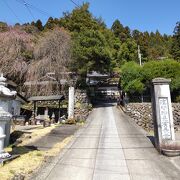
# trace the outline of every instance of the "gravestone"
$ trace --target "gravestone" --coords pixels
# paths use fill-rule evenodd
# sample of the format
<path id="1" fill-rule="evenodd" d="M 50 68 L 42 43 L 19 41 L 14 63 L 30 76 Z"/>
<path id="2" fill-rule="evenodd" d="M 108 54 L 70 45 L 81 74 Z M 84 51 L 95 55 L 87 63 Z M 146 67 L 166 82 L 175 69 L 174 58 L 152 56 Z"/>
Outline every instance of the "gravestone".
<path id="1" fill-rule="evenodd" d="M 169 84 L 171 81 L 172 80 L 161 78 L 156 78 L 152 80 L 152 107 L 154 126 L 155 144 L 157 149 L 161 152 L 162 146 L 163 146 L 163 142 L 167 140 L 175 140 L 174 127 L 172 110 L 171 101 L 170 91 Z"/>

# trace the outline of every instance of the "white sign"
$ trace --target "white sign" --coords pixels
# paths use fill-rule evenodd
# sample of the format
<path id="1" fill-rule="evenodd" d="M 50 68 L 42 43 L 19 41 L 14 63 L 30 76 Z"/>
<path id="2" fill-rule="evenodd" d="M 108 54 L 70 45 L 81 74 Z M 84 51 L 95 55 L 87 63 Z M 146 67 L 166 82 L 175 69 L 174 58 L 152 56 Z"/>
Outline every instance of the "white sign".
<path id="1" fill-rule="evenodd" d="M 161 125 L 162 139 L 172 139 L 171 132 L 171 128 L 169 115 L 169 111 L 168 102 L 167 98 L 159 98 L 159 103 L 160 115 Z"/>

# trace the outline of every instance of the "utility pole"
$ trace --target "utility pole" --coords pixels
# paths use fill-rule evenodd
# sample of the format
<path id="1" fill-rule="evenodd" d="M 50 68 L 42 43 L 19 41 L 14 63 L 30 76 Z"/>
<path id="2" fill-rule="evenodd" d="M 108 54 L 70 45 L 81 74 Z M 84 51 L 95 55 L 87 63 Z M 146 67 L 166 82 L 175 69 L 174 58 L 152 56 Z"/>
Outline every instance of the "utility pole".
<path id="1" fill-rule="evenodd" d="M 141 59 L 142 56 L 140 50 L 140 46 L 138 44 L 138 53 L 139 63 L 141 67 L 142 65 L 142 57 Z"/>
<path id="2" fill-rule="evenodd" d="M 142 55 L 140 51 L 140 46 L 138 44 L 138 53 L 139 63 L 141 67 L 142 65 Z M 144 99 L 143 98 L 143 92 L 141 95 L 141 101 L 143 104 Z"/>

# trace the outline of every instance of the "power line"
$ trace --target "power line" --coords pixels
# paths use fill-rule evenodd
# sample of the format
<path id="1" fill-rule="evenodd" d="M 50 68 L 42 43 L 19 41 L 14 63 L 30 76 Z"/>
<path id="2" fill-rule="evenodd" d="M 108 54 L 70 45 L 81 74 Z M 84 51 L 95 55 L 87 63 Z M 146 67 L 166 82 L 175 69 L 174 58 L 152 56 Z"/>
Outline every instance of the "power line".
<path id="1" fill-rule="evenodd" d="M 9 5 L 5 0 L 3 0 L 4 3 L 7 7 L 17 19 L 20 23 L 21 22 L 22 25 L 22 22 L 20 18 L 19 18 L 15 12 Z"/>
<path id="2" fill-rule="evenodd" d="M 47 12 L 38 8 L 31 4 L 28 4 L 31 8 L 39 12 L 40 13 L 49 17 L 49 16 L 53 16 L 51 15 Z"/>
<path id="3" fill-rule="evenodd" d="M 32 17 L 35 22 L 35 18 L 29 7 L 27 2 L 24 0 L 22 0 L 22 2 L 31 16 L 32 16 Z"/>
<path id="4" fill-rule="evenodd" d="M 27 9 L 28 7 L 29 14 L 30 12 L 32 16 L 32 13 L 30 9 L 30 8 L 48 17 L 53 16 L 51 15 L 47 12 L 29 3 L 24 0 L 15 0 L 18 2 L 26 6 Z"/>
<path id="5" fill-rule="evenodd" d="M 80 7 L 77 3 L 72 0 L 70 0 L 76 7 L 80 8 Z"/>
<path id="6" fill-rule="evenodd" d="M 35 18 L 31 10 L 32 9 L 48 17 L 51 17 L 49 16 L 54 17 L 47 12 L 29 3 L 24 0 L 15 0 L 18 2 L 24 5 L 27 10 L 35 22 Z M 18 21 L 22 23 L 22 22 L 15 12 L 9 5 L 5 0 L 3 0 L 4 3 L 7 7 L 13 14 L 17 19 Z M 80 8 L 80 7 L 74 0 L 70 0 L 76 7 Z"/>

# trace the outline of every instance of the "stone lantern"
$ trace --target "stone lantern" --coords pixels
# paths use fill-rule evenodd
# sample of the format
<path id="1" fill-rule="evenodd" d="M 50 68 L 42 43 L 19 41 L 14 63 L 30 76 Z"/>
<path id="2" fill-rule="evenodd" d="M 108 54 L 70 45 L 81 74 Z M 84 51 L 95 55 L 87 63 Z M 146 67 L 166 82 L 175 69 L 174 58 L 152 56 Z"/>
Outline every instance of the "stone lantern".
<path id="1" fill-rule="evenodd" d="M 10 91 L 6 86 L 6 78 L 3 77 L 3 74 L 1 74 L 0 79 L 0 159 L 5 157 L 8 154 L 4 152 L 4 150 L 5 138 L 10 136 L 10 121 L 12 117 L 12 115 L 8 112 L 9 108 L 9 104 L 10 100 L 14 99 L 16 95 L 16 91 Z"/>

